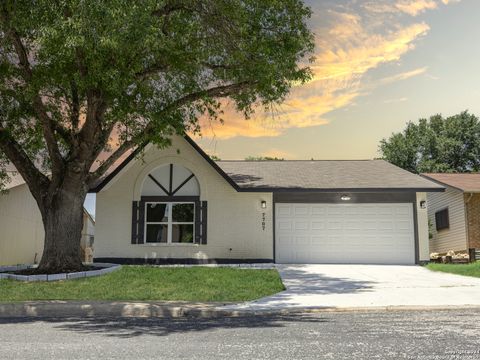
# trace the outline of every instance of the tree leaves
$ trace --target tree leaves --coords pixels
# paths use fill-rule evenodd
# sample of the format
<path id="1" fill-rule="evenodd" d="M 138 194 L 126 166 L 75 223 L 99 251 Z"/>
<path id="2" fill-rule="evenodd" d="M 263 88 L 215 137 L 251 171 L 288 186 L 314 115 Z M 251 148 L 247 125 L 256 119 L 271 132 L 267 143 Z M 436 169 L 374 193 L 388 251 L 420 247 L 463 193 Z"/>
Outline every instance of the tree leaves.
<path id="1" fill-rule="evenodd" d="M 478 117 L 465 111 L 460 114 L 444 118 L 440 115 L 435 115 L 427 119 L 420 119 L 418 123 L 409 122 L 405 130 L 401 133 L 395 133 L 388 139 L 383 139 L 380 144 L 380 150 L 384 159 L 396 165 L 414 173 L 433 172 L 475 172 L 480 170 L 480 123 Z"/>
<path id="2" fill-rule="evenodd" d="M 305 23 L 312 13 L 300 0 L 148 0 L 137 2 L 122 0 L 103 1 L 57 0 L 19 1 L 8 0 L 1 3 L 0 40 L 0 103 L 9 105 L 0 117 L 0 124 L 24 150 L 34 164 L 54 165 L 48 171 L 56 178 L 69 171 L 69 167 L 89 169 L 100 153 L 120 148 L 123 152 L 149 141 L 163 147 L 173 132 L 200 131 L 197 118 L 205 114 L 215 120 L 223 120 L 219 99 L 229 97 L 238 110 L 248 117 L 258 104 L 267 105 L 283 101 L 292 85 L 308 81 L 312 75 L 307 63 L 314 47 L 313 36 Z M 88 175 L 90 179 L 102 175 L 98 173 Z"/>

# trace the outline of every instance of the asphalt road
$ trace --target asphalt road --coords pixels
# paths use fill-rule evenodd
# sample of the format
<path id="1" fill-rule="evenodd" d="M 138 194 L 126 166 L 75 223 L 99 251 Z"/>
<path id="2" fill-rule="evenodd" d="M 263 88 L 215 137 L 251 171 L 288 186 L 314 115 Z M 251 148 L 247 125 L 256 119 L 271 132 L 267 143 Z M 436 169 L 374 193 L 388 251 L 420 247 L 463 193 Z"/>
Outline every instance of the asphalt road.
<path id="1" fill-rule="evenodd" d="M 471 310 L 347 313 L 323 313 L 298 316 L 233 318 L 201 320 L 195 319 L 74 319 L 66 321 L 58 319 L 0 319 L 0 359 L 103 359 L 217 359 L 221 358 L 238 359 L 424 359 L 432 360 L 453 359 L 480 359 L 480 310 Z"/>

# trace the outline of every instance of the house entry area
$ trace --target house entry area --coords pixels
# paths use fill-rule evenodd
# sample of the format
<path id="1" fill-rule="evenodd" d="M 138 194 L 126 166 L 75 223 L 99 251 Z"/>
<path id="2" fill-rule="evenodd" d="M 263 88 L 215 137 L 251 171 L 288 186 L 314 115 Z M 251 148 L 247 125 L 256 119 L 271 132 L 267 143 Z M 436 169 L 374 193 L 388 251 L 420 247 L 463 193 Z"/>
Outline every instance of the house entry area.
<path id="1" fill-rule="evenodd" d="M 364 264 L 415 264 L 415 231 L 413 203 L 376 203 L 332 204 L 310 203 L 276 203 L 275 208 L 275 251 L 277 263 L 331 263 Z"/>

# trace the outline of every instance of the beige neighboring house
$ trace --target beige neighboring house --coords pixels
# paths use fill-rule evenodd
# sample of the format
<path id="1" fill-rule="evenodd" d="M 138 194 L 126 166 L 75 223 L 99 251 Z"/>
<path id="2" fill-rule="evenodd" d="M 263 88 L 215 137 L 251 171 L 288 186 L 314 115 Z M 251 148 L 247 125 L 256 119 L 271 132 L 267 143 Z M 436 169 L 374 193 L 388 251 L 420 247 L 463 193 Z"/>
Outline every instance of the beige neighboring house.
<path id="1" fill-rule="evenodd" d="M 444 187 L 381 160 L 341 161 L 214 161 L 189 137 L 173 136 L 171 147 L 160 149 L 153 145 L 146 145 L 142 159 L 137 158 L 134 153 L 113 166 L 108 175 L 91 190 L 96 193 L 95 260 L 122 263 L 230 263 L 235 262 L 321 263 L 414 264 L 429 260 L 428 220 L 426 205 L 427 192 L 444 191 Z"/>
<path id="2" fill-rule="evenodd" d="M 10 181 L 6 186 L 7 192 L 4 194 L 0 194 L 0 265 L 9 265 L 38 263 L 42 256 L 44 240 L 44 231 L 41 216 L 36 203 L 22 177 L 15 172 L 11 172 Z M 95 222 L 85 209 L 84 214 L 84 226 L 82 232 L 82 238 L 81 245 L 83 249 L 92 245 L 94 241 L 95 227 Z"/>
<path id="3" fill-rule="evenodd" d="M 432 193 L 428 194 L 430 229 L 432 237 L 430 241 L 430 251 L 437 253 L 444 254 L 451 250 L 458 252 L 470 253 L 471 259 L 480 259 L 480 174 L 474 173 L 427 173 L 421 175 L 446 187 L 445 193 Z"/>

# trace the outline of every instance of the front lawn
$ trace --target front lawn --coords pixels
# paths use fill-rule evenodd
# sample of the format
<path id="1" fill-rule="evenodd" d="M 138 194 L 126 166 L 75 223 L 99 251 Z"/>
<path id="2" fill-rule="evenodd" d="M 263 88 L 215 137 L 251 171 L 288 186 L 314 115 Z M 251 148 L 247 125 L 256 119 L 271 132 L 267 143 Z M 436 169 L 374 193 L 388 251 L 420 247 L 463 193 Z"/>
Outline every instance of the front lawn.
<path id="1" fill-rule="evenodd" d="M 438 271 L 450 273 L 467 276 L 476 277 L 480 277 L 480 262 L 476 261 L 478 262 L 467 264 L 441 264 L 431 263 L 426 266 L 429 270 Z"/>
<path id="2" fill-rule="evenodd" d="M 132 300 L 145 301 L 150 300 L 208 302 L 223 302 L 246 301 L 263 297 L 282 291 L 284 287 L 276 270 L 268 270 L 221 268 L 193 267 L 163 268 L 148 266 L 124 266 L 119 270 L 99 277 L 53 282 L 24 282 L 12 280 L 0 280 L 0 302 L 12 302 L 36 300 Z"/>

